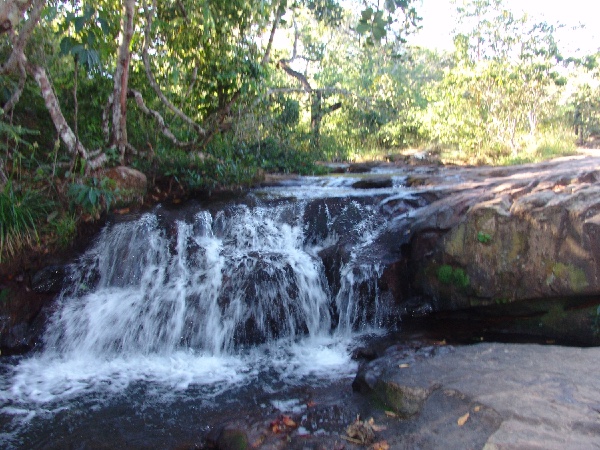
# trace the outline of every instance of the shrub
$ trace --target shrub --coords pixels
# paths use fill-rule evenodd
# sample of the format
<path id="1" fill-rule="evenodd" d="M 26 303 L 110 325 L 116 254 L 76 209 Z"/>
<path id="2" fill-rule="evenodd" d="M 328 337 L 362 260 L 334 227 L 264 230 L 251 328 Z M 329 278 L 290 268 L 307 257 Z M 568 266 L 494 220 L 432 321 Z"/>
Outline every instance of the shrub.
<path id="1" fill-rule="evenodd" d="M 24 246 L 31 246 L 38 241 L 38 234 L 37 225 L 41 219 L 45 218 L 54 204 L 37 191 L 27 190 L 20 192 L 14 188 L 13 184 L 9 180 L 0 194 L 0 263 L 5 256 L 14 257 Z"/>

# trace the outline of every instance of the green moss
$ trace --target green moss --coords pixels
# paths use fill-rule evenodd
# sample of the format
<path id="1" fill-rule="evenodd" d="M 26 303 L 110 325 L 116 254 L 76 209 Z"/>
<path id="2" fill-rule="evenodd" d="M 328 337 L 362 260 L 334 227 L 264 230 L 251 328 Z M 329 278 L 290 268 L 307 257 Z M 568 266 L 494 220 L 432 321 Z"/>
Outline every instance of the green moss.
<path id="1" fill-rule="evenodd" d="M 234 450 L 245 450 L 251 447 L 245 432 L 235 429 L 226 429 L 222 431 L 222 432 L 218 440 L 219 448 L 224 448 Z"/>
<path id="2" fill-rule="evenodd" d="M 466 228 L 465 224 L 461 224 L 454 229 L 449 235 L 448 240 L 445 245 L 445 249 L 448 254 L 454 257 L 458 257 L 464 255 L 464 248 L 466 232 Z"/>
<path id="3" fill-rule="evenodd" d="M 402 385 L 391 382 L 378 381 L 374 389 L 375 393 L 381 400 L 387 409 L 391 409 L 402 417 L 407 418 L 419 412 L 424 402 L 430 394 L 429 390 L 422 387 L 414 386 Z"/>
<path id="4" fill-rule="evenodd" d="M 480 232 L 477 233 L 477 239 L 480 243 L 485 244 L 489 244 L 492 240 L 492 238 L 490 234 L 486 233 L 480 231 Z"/>
<path id="5" fill-rule="evenodd" d="M 3 302 L 8 301 L 9 297 L 10 297 L 11 291 L 9 288 L 2 288 L 4 289 L 0 289 L 0 302 Z"/>
<path id="6" fill-rule="evenodd" d="M 589 286 L 585 272 L 581 269 L 570 264 L 558 263 L 554 263 L 551 272 L 547 280 L 547 284 L 552 284 L 556 278 L 568 284 L 569 288 L 576 292 L 580 292 Z"/>
<path id="7" fill-rule="evenodd" d="M 449 265 L 443 265 L 438 268 L 437 275 L 438 280 L 443 284 L 450 285 L 460 288 L 465 288 L 470 285 L 470 281 L 469 277 L 466 273 L 462 268 L 454 268 Z"/>
<path id="8" fill-rule="evenodd" d="M 451 284 L 452 280 L 452 276 L 453 270 L 452 266 L 448 265 L 443 265 L 438 268 L 437 275 L 437 277 L 440 282 L 444 284 Z"/>
<path id="9" fill-rule="evenodd" d="M 542 316 L 540 321 L 542 325 L 551 329 L 560 329 L 565 320 L 566 314 L 562 305 L 556 304 L 551 307 L 547 313 Z"/>

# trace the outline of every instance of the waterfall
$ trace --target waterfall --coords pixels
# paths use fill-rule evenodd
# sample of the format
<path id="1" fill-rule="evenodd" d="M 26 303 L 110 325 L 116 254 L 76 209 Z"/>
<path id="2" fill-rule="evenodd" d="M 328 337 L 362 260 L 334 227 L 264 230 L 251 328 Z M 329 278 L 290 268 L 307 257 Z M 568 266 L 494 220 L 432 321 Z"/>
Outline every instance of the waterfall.
<path id="1" fill-rule="evenodd" d="M 376 284 L 379 273 L 377 267 L 356 263 L 356 255 L 340 268 L 341 287 L 335 295 L 328 283 L 323 262 L 317 253 L 326 240 L 330 243 L 340 237 L 327 235 L 308 243 L 304 233 L 312 227 L 303 204 L 290 203 L 276 206 L 256 206 L 238 205 L 213 213 L 201 209 L 190 219 L 164 220 L 159 213 L 149 213 L 134 221 L 114 224 L 105 228 L 92 247 L 72 269 L 71 283 L 61 296 L 59 310 L 52 319 L 46 337 L 45 347 L 61 354 L 77 352 L 102 356 L 133 353 L 148 354 L 167 354 L 185 348 L 200 350 L 213 355 L 230 354 L 240 349 L 282 338 L 293 340 L 303 336 L 318 336 L 330 333 L 348 333 L 353 329 L 381 325 L 385 308 L 377 308 L 378 298 Z M 365 238 L 364 226 L 370 219 L 369 210 L 351 227 Z M 359 284 L 370 285 L 368 298 L 357 292 Z M 333 219 L 328 211 L 324 211 L 329 225 Z M 373 314 L 366 314 L 372 308 L 380 309 Z M 335 327 L 332 315 L 339 318 Z"/>
<path id="2" fill-rule="evenodd" d="M 356 366 L 350 355 L 359 335 L 385 329 L 398 320 L 392 297 L 378 286 L 383 269 L 371 246 L 386 226 L 378 198 L 305 198 L 297 200 L 288 197 L 241 202 L 205 208 L 192 204 L 174 211 L 161 206 L 134 219 L 122 220 L 107 224 L 87 251 L 69 267 L 66 285 L 53 306 L 40 351 L 0 365 L 0 416 L 15 416 L 11 426 L 19 436 L 32 418 L 58 414 L 74 401 L 88 402 L 86 408 L 101 408 L 105 403 L 124 396 L 142 402 L 159 402 L 190 392 L 206 400 L 245 386 L 259 386 L 263 390 L 278 389 L 285 383 L 307 383 L 355 376 Z M 142 398 L 130 393 L 138 388 L 147 393 Z"/>

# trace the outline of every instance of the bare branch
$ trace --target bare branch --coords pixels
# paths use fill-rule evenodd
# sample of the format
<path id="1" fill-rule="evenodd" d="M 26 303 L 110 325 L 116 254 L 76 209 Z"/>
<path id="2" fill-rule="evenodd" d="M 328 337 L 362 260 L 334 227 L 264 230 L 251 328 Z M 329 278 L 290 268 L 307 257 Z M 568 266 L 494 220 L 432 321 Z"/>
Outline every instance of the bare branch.
<path id="1" fill-rule="evenodd" d="M 0 67 L 0 73 L 7 74 L 17 72 L 22 73 L 27 60 L 24 53 L 24 50 L 33 30 L 39 21 L 42 12 L 45 5 L 45 0 L 34 0 L 32 9 L 28 14 L 28 18 L 18 35 L 14 29 L 19 22 L 29 6 L 32 4 L 32 0 L 14 0 L 12 1 L 3 1 L 0 7 L 0 28 L 9 22 L 3 21 L 2 17 L 6 16 L 11 24 L 10 28 L 4 31 L 9 33 L 12 49 L 10 56 L 7 59 Z"/>
<path id="2" fill-rule="evenodd" d="M 197 64 L 194 68 L 191 81 L 186 93 L 186 98 L 190 96 L 192 93 L 194 87 L 197 80 L 198 72 L 198 67 Z"/>
<path id="3" fill-rule="evenodd" d="M 5 114 L 12 110 L 18 102 L 22 93 L 24 89 L 27 78 L 27 76 L 24 65 L 20 63 L 19 67 L 20 73 L 18 85 L 16 90 L 12 94 L 10 99 L 3 105 L 2 110 L 2 114 Z"/>
<path id="4" fill-rule="evenodd" d="M 80 155 L 83 159 L 87 161 L 87 166 L 93 170 L 103 165 L 107 159 L 105 154 L 98 152 L 97 158 L 91 159 L 90 155 L 86 149 L 76 137 L 73 131 L 68 124 L 61 110 L 60 105 L 45 70 L 42 66 L 37 66 L 29 65 L 28 70 L 39 85 L 41 93 L 52 120 L 59 135 L 70 153 Z"/>
<path id="5" fill-rule="evenodd" d="M 270 59 L 270 54 L 272 47 L 273 42 L 275 33 L 283 15 L 285 11 L 283 5 L 283 1 L 280 1 L 277 9 L 273 24 L 271 30 L 268 43 L 262 61 L 263 66 L 269 63 Z"/>
<path id="6" fill-rule="evenodd" d="M 133 89 L 129 89 L 129 96 L 134 98 L 136 104 L 140 109 L 144 113 L 154 118 L 158 124 L 163 135 L 169 139 L 175 145 L 182 148 L 191 146 L 193 143 L 180 142 L 170 130 L 166 124 L 164 118 L 160 114 L 160 113 L 147 107 L 145 103 L 141 93 Z"/>
<path id="7" fill-rule="evenodd" d="M 287 60 L 279 60 L 279 65 L 286 73 L 295 78 L 300 82 L 304 89 L 307 93 L 311 93 L 313 90 L 305 76 L 299 72 L 292 69 L 289 65 Z"/>

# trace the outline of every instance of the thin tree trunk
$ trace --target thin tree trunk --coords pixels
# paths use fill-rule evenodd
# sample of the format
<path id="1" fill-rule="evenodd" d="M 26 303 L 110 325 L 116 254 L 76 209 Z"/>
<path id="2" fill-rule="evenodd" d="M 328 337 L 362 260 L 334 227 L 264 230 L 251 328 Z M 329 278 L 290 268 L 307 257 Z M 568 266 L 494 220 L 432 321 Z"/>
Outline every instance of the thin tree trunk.
<path id="1" fill-rule="evenodd" d="M 127 136 L 127 96 L 129 73 L 129 66 L 131 55 L 130 50 L 130 46 L 133 36 L 133 22 L 135 11 L 135 0 L 124 0 L 123 7 L 121 29 L 119 37 L 120 42 L 117 63 L 114 76 L 114 94 L 112 119 L 113 124 L 111 144 L 117 148 L 120 154 L 120 159 L 123 163 L 128 141 Z"/>
<path id="2" fill-rule="evenodd" d="M 129 96 L 133 97 L 137 105 L 143 113 L 153 117 L 159 125 L 160 130 L 163 134 L 166 137 L 175 145 L 182 148 L 186 147 L 191 145 L 188 143 L 182 142 L 178 140 L 175 136 L 170 130 L 166 124 L 164 119 L 158 111 L 152 110 L 146 106 L 142 94 L 138 91 L 129 88 Z"/>
<path id="3" fill-rule="evenodd" d="M 278 27 L 278 25 L 286 9 L 283 6 L 283 0 L 281 0 L 277 8 L 273 24 L 271 30 L 268 43 L 262 61 L 262 65 L 264 66 L 269 63 L 270 59 L 270 55 L 274 39 L 275 33 Z"/>

